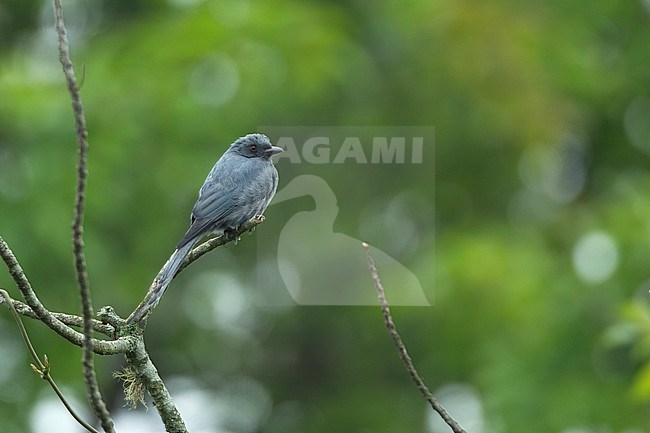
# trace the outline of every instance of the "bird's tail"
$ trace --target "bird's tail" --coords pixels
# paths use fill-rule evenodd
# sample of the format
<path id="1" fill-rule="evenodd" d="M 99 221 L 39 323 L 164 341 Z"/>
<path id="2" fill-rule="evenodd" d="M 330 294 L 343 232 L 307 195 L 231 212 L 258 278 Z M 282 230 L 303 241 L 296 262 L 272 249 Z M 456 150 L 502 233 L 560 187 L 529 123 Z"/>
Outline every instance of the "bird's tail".
<path id="1" fill-rule="evenodd" d="M 155 307 L 158 303 L 177 272 L 183 261 L 189 253 L 196 242 L 199 238 L 194 238 L 179 248 L 176 249 L 165 264 L 155 279 L 150 288 L 147 296 L 127 319 L 127 323 L 131 323 L 138 322 L 147 312 Z"/>

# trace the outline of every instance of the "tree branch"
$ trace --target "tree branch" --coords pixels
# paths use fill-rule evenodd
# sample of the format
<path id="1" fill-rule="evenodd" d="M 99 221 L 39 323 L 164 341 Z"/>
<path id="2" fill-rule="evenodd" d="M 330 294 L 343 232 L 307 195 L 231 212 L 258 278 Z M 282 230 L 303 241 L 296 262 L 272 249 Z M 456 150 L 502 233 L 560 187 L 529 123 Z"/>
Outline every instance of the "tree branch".
<path id="1" fill-rule="evenodd" d="M 82 346 L 84 338 L 83 334 L 76 331 L 65 324 L 45 308 L 36 295 L 22 268 L 13 253 L 4 239 L 0 235 L 0 255 L 5 263 L 20 292 L 23 299 L 26 303 L 36 315 L 38 319 L 60 335 L 72 343 L 78 346 Z M 126 352 L 132 348 L 135 340 L 131 337 L 122 337 L 115 341 L 106 341 L 93 339 L 93 349 L 95 353 L 102 355 L 121 354 Z"/>
<path id="2" fill-rule="evenodd" d="M 182 272 L 186 268 L 195 261 L 207 253 L 230 242 L 237 240 L 246 232 L 253 232 L 257 226 L 265 221 L 265 217 L 261 215 L 254 217 L 243 223 L 233 231 L 210 239 L 193 249 L 184 260 L 176 274 L 176 276 Z"/>
<path id="3" fill-rule="evenodd" d="M 125 354 L 131 371 L 133 371 L 135 380 L 147 389 L 153 400 L 164 424 L 168 432 L 186 433 L 187 430 L 170 394 L 146 351 L 141 331 L 135 326 L 127 326 L 123 329 L 124 320 L 117 317 L 111 308 L 105 307 L 100 310 L 100 318 L 112 325 L 106 325 L 98 321 L 92 321 L 93 325 L 110 334 L 127 334 L 114 341 L 108 341 L 93 339 L 93 349 L 96 353 L 104 355 L 121 353 Z M 50 312 L 41 304 L 13 253 L 2 237 L 0 237 L 0 255 L 7 266 L 27 305 L 14 300 L 10 300 L 25 316 L 37 318 L 69 341 L 79 346 L 83 345 L 84 335 L 67 326 L 62 320 L 69 321 L 70 325 L 76 326 L 83 322 L 82 318 L 78 316 Z M 6 299 L 3 303 L 9 307 L 9 303 Z M 60 318 L 56 318 L 55 314 L 59 314 Z"/>
<path id="4" fill-rule="evenodd" d="M 417 387 L 431 406 L 442 418 L 452 430 L 455 433 L 466 433 L 457 422 L 449 415 L 445 409 L 433 395 L 428 388 L 418 373 L 396 328 L 392 319 L 388 302 L 385 296 L 385 292 L 382 284 L 373 258 L 370 252 L 369 245 L 363 241 L 362 245 L 367 254 L 370 272 L 374 282 L 377 294 L 387 329 L 398 349 L 400 357 L 413 381 L 416 383 Z"/>
<path id="5" fill-rule="evenodd" d="M 137 343 L 133 349 L 126 352 L 128 367 L 115 376 L 124 381 L 125 385 L 126 401 L 133 406 L 143 400 L 143 389 L 147 390 L 153 401 L 165 426 L 166 431 L 170 433 L 188 433 L 184 422 L 155 366 L 147 353 L 142 335 L 145 321 L 140 320 L 143 325 L 139 328 L 133 325 L 126 325 L 127 332 L 138 333 Z M 256 226 L 264 222 L 264 217 L 260 216 L 252 218 L 241 225 L 235 230 L 210 239 L 192 250 L 182 264 L 176 275 L 202 256 L 218 247 L 239 239 L 245 232 L 254 230 Z M 114 325 L 119 333 L 125 322 L 117 318 L 111 318 L 112 310 L 103 315 L 100 310 L 100 318 Z M 151 293 L 147 293 L 142 303 L 146 302 Z"/>
<path id="6" fill-rule="evenodd" d="M 72 226 L 73 238 L 73 248 L 75 259 L 75 266 L 79 288 L 82 308 L 83 326 L 82 362 L 84 378 L 91 407 L 99 419 L 105 432 L 114 433 L 114 425 L 100 392 L 94 368 L 93 354 L 93 329 L 92 325 L 93 313 L 85 259 L 83 237 L 83 227 L 87 172 L 87 162 L 88 144 L 84 113 L 74 70 L 69 54 L 69 47 L 60 0 L 53 0 L 55 15 L 55 25 L 58 36 L 60 60 L 71 97 L 74 114 L 77 140 L 79 148 L 78 155 L 76 196 L 74 210 L 74 218 Z"/>
<path id="7" fill-rule="evenodd" d="M 246 232 L 251 232 L 266 219 L 260 215 L 253 217 L 235 229 L 210 239 L 193 249 L 184 260 L 173 278 L 174 278 L 195 261 L 207 253 L 230 242 L 239 240 L 242 234 Z M 142 306 L 146 303 L 153 294 L 151 289 L 155 286 L 160 275 L 160 271 L 150 287 L 150 289 L 137 307 L 131 314 L 132 316 Z M 154 311 L 150 309 L 137 322 L 142 324 L 143 329 L 145 325 L 145 319 Z"/>
<path id="8" fill-rule="evenodd" d="M 152 398 L 153 403 L 156 407 L 168 433 L 188 433 L 187 429 L 181 416 L 173 401 L 173 400 L 158 372 L 151 360 L 146 350 L 142 336 L 140 336 L 134 350 L 127 352 L 126 357 L 130 368 L 125 375 L 119 376 L 126 380 L 130 380 L 134 383 L 144 385 Z M 142 395 L 127 395 L 127 399 L 134 403 L 142 399 Z M 132 374 L 134 377 L 127 379 L 124 377 Z"/>

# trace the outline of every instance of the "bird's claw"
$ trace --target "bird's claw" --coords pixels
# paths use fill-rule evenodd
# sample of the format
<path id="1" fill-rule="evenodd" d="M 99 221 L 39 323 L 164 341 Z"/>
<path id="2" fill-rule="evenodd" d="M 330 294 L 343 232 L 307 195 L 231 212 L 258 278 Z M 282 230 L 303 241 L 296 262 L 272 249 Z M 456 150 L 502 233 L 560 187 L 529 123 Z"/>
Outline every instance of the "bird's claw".
<path id="1" fill-rule="evenodd" d="M 264 222 L 266 218 L 262 215 L 256 215 L 251 218 L 251 220 L 252 220 L 258 223 L 258 224 Z M 256 226 L 252 226 L 248 231 L 249 236 L 251 234 L 255 231 Z"/>

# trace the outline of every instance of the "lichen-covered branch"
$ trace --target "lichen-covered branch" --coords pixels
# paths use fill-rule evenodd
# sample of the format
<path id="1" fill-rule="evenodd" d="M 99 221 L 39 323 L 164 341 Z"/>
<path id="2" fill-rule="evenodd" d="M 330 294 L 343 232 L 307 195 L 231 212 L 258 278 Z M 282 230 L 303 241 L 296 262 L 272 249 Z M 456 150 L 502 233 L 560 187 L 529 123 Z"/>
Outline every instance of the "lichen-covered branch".
<path id="1" fill-rule="evenodd" d="M 373 258 L 370 252 L 369 246 L 365 241 L 362 245 L 366 252 L 368 260 L 371 275 L 373 279 L 375 287 L 387 329 L 398 349 L 400 357 L 413 381 L 415 382 L 418 389 L 423 395 L 434 411 L 438 413 L 454 433 L 466 433 L 464 429 L 450 416 L 446 410 L 433 395 L 424 382 L 417 371 L 409 354 L 394 324 L 387 299 Z"/>
<path id="2" fill-rule="evenodd" d="M 136 384 L 141 384 L 145 387 L 158 411 L 168 433 L 188 433 L 187 429 L 184 422 L 155 366 L 152 362 L 146 350 L 142 337 L 140 337 L 134 350 L 127 352 L 126 356 L 129 367 L 128 374 L 135 376 L 130 379 Z M 126 400 L 136 401 L 142 398 L 140 395 L 129 395 Z"/>
<path id="3" fill-rule="evenodd" d="M 53 330 L 72 343 L 78 346 L 82 346 L 84 335 L 71 328 L 56 317 L 44 307 L 35 293 L 20 264 L 4 239 L 0 235 L 0 256 L 5 263 L 20 292 L 23 299 L 40 321 L 44 323 Z M 133 338 L 126 336 L 114 341 L 108 341 L 93 339 L 93 351 L 98 354 L 102 355 L 121 354 L 127 352 L 133 345 Z"/>

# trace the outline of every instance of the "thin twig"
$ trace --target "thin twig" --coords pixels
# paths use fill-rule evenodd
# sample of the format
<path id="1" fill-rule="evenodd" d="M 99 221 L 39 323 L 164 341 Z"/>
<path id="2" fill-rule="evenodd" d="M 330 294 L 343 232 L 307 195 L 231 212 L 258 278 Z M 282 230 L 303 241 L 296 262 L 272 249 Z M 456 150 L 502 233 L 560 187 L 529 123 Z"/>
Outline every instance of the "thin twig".
<path id="1" fill-rule="evenodd" d="M 400 357 L 413 381 L 416 383 L 417 387 L 432 407 L 442 418 L 454 433 L 466 433 L 457 422 L 449 415 L 445 409 L 433 395 L 424 382 L 418 373 L 396 328 L 392 319 L 388 302 L 386 298 L 384 289 L 378 274 L 376 266 L 367 243 L 363 242 L 362 245 L 367 254 L 370 271 L 372 276 L 387 329 L 398 349 Z"/>
<path id="2" fill-rule="evenodd" d="M 99 432 L 83 420 L 74 410 L 65 398 L 52 377 L 50 373 L 50 365 L 47 355 L 44 355 L 44 362 L 41 361 L 32 344 L 25 328 L 20 318 L 19 314 L 14 307 L 13 300 L 5 290 L 0 289 L 0 295 L 11 311 L 14 318 L 15 319 L 24 342 L 36 365 L 31 364 L 32 368 L 40 377 L 48 382 L 70 414 L 76 421 L 88 431 L 92 433 L 97 433 Z"/>
<path id="3" fill-rule="evenodd" d="M 79 316 L 65 313 L 55 312 L 50 312 L 54 317 L 66 325 L 77 327 L 83 327 L 83 318 Z M 26 304 L 18 300 L 12 299 L 13 306 L 19 314 L 32 319 L 39 319 L 38 315 Z M 94 331 L 99 332 L 111 338 L 115 336 L 116 332 L 115 328 L 109 324 L 103 323 L 100 320 L 93 319 L 92 324 Z M 4 299 L 0 298 L 0 304 L 6 304 Z"/>
<path id="4" fill-rule="evenodd" d="M 70 342 L 78 346 L 82 346 L 84 338 L 83 334 L 76 331 L 65 324 L 45 308 L 37 296 L 13 252 L 3 238 L 0 235 L 0 256 L 5 263 L 20 292 L 23 299 L 40 320 L 53 330 Z M 122 354 L 130 350 L 134 345 L 134 338 L 128 337 L 122 337 L 115 341 L 106 341 L 93 339 L 93 349 L 96 353 L 101 355 Z"/>
<path id="5" fill-rule="evenodd" d="M 58 36 L 60 60 L 71 97 L 74 115 L 78 149 L 77 181 L 73 223 L 72 227 L 73 237 L 73 248 L 75 259 L 75 266 L 81 299 L 84 335 L 82 361 L 84 378 L 90 403 L 105 432 L 114 433 L 114 425 L 100 392 L 94 368 L 93 355 L 93 329 L 92 325 L 93 313 L 84 251 L 83 234 L 84 211 L 86 190 L 88 141 L 83 109 L 73 65 L 70 58 L 68 40 L 60 0 L 54 0 L 55 20 L 55 25 Z"/>

